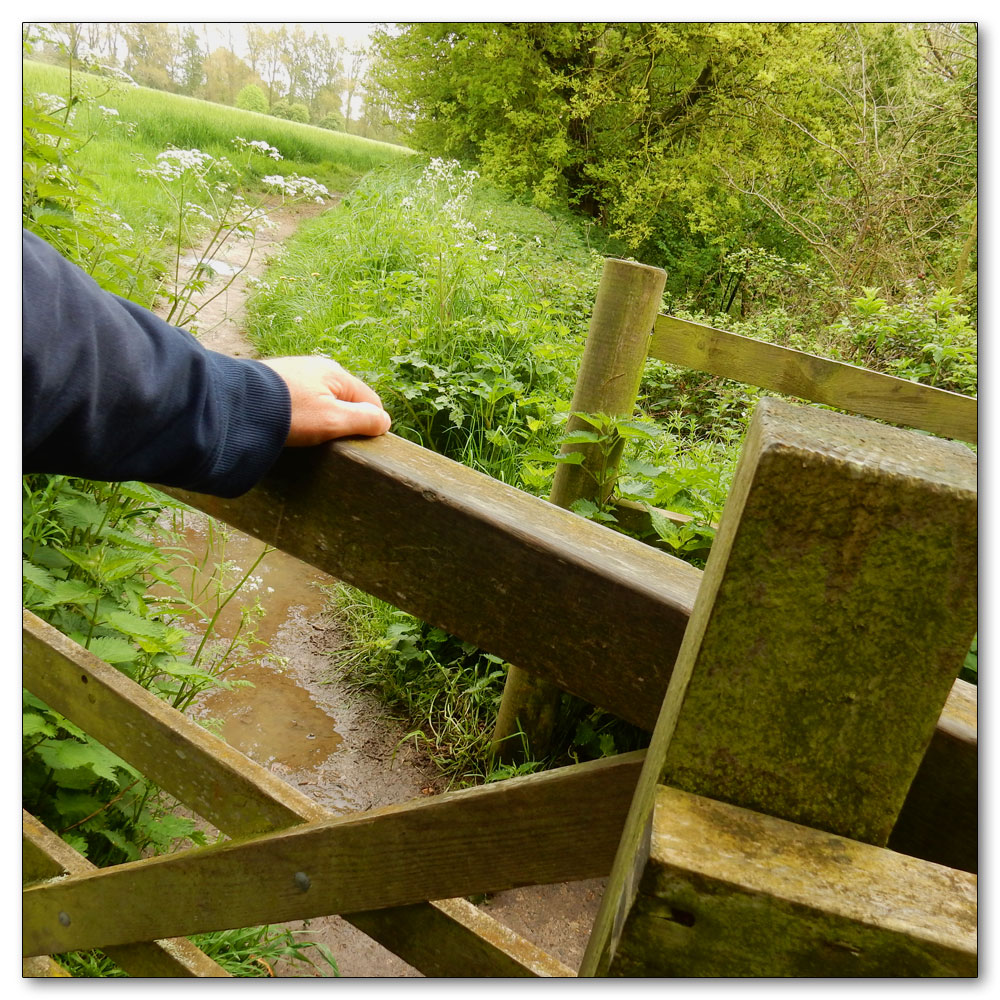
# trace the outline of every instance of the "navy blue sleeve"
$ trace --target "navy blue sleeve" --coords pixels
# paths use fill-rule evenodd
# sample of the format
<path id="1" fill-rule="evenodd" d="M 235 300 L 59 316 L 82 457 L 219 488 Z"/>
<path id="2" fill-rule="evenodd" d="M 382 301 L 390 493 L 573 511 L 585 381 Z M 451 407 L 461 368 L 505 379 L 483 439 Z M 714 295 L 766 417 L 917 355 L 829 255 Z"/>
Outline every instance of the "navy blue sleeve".
<path id="1" fill-rule="evenodd" d="M 281 377 L 259 361 L 236 359 L 203 348 L 191 334 L 173 326 L 133 303 L 104 291 L 85 273 L 32 233 L 22 232 L 22 385 L 24 472 L 58 473 L 96 480 L 135 480 L 168 485 L 234 498 L 252 487 L 267 472 L 285 444 L 291 417 L 290 392 Z"/>

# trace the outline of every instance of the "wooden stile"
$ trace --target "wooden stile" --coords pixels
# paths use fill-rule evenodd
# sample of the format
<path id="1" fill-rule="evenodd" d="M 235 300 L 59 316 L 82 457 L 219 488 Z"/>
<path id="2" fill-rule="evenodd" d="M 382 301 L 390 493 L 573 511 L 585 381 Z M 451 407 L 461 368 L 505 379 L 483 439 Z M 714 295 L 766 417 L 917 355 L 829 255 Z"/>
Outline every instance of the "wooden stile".
<path id="1" fill-rule="evenodd" d="M 581 974 L 614 974 L 617 950 L 647 864 L 657 785 L 666 784 L 856 840 L 885 844 L 976 628 L 976 465 L 974 456 L 961 446 L 851 418 L 765 399 L 755 414 L 694 612 L 666 696 Z M 881 663 L 880 677 L 870 677 L 873 662 Z"/>
<path id="2" fill-rule="evenodd" d="M 610 974 L 619 976 L 742 977 L 968 977 L 977 975 L 976 877 L 662 785 L 657 787 L 649 859 Z"/>
<path id="3" fill-rule="evenodd" d="M 330 818 L 330 812 L 231 748 L 35 616 L 24 611 L 24 685 L 189 806 L 201 811 L 223 832 L 239 837 Z M 435 975 L 564 976 L 568 970 L 535 946 L 463 900 L 439 901 L 342 915 L 391 950 L 403 948 L 402 958 Z M 632 768 L 632 778 L 620 771 L 606 773 L 615 786 L 597 794 L 601 802 L 613 798 L 638 775 L 638 756 L 625 765 Z M 35 878 L 51 877 L 57 871 L 48 862 L 43 868 L 25 868 Z M 436 928 L 432 940 L 416 929 L 421 925 Z"/>
<path id="4" fill-rule="evenodd" d="M 684 562 L 389 434 L 378 439 L 338 441 L 312 449 L 288 449 L 260 485 L 240 498 L 227 500 L 169 488 L 166 492 L 359 588 L 553 682 L 560 688 L 651 730 L 693 604 L 702 572 Z"/>
<path id="5" fill-rule="evenodd" d="M 608 873 L 644 754 L 637 752 L 315 823 L 215 847 L 184 851 L 26 887 L 23 897 L 24 954 L 47 954 L 221 929 L 408 904 L 517 887 L 598 877 Z"/>
<path id="6" fill-rule="evenodd" d="M 179 977 L 228 978 L 230 974 L 184 937 L 143 943 L 106 947 L 106 955 L 132 977 L 174 978 Z M 97 871 L 96 867 L 30 814 L 22 812 L 22 863 L 23 879 L 27 883 L 69 874 L 81 874 Z M 28 976 L 68 975 L 57 963 L 51 962 L 57 971 L 46 971 L 46 966 L 36 962 Z"/>
<path id="7" fill-rule="evenodd" d="M 971 443 L 977 443 L 978 410 L 977 399 L 716 329 L 662 314 L 657 318 L 649 355 L 672 365 L 694 369 L 809 401 Z"/>

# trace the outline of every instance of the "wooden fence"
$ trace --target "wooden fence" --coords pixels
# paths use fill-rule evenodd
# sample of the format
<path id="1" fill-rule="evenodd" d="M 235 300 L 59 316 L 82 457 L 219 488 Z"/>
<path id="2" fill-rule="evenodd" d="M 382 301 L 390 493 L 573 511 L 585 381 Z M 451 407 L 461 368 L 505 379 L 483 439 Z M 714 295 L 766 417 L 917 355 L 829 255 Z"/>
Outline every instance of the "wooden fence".
<path id="1" fill-rule="evenodd" d="M 60 974 L 48 955 L 100 946 L 133 975 L 223 975 L 183 937 L 196 932 L 339 913 L 425 974 L 441 976 L 571 976 L 575 973 L 462 898 L 518 886 L 610 876 L 580 975 L 976 975 L 976 756 L 974 688 L 955 679 L 976 622 L 976 461 L 961 445 L 824 411 L 766 400 L 757 409 L 706 572 L 390 435 L 285 453 L 264 483 L 235 501 L 171 491 L 194 506 L 653 732 L 649 750 L 361 813 L 335 817 L 25 611 L 23 685 L 233 839 L 224 844 L 97 870 L 29 816 L 24 823 L 23 949 L 26 975 Z"/>

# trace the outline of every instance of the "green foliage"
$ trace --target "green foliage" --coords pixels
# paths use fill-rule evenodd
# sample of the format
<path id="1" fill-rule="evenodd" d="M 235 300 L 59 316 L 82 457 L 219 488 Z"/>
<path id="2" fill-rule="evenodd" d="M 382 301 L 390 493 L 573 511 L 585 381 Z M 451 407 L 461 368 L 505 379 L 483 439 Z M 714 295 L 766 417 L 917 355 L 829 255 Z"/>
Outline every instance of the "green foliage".
<path id="1" fill-rule="evenodd" d="M 191 941 L 232 976 L 246 978 L 274 977 L 276 964 L 281 961 L 305 968 L 291 974 L 311 974 L 316 976 L 339 975 L 337 963 L 327 946 L 320 943 L 298 941 L 290 929 L 270 926 L 255 927 L 192 935 Z M 56 956 L 58 961 L 74 978 L 112 978 L 126 975 L 115 963 L 100 951 L 89 951 Z"/>
<path id="2" fill-rule="evenodd" d="M 248 84 L 239 91 L 236 100 L 236 108 L 266 114 L 268 110 L 267 98 L 261 87 L 255 84 Z"/>
<path id="3" fill-rule="evenodd" d="M 302 229 L 249 304 L 251 334 L 264 355 L 319 351 L 339 358 L 378 389 L 400 434 L 508 482 L 524 485 L 520 457 L 528 446 L 551 438 L 558 401 L 571 393 L 573 360 L 580 355 L 600 261 L 570 227 L 533 209 L 506 205 L 457 164 L 434 161 L 420 169 L 398 168 L 366 178 L 338 210 Z"/>
<path id="4" fill-rule="evenodd" d="M 961 293 L 975 252 L 976 188 L 976 28 L 972 24 L 691 22 L 673 23 L 549 23 L 419 22 L 375 34 L 374 79 L 386 95 L 394 119 L 419 149 L 476 163 L 484 175 L 513 193 L 529 192 L 538 206 L 570 205 L 610 226 L 642 261 L 667 267 L 671 295 L 699 308 L 726 312 L 778 305 L 809 311 L 820 294 L 831 308 L 866 284 L 882 284 L 897 298 L 920 272 Z M 783 274 L 778 288 L 771 263 L 777 261 Z"/>
<path id="5" fill-rule="evenodd" d="M 346 124 L 343 116 L 338 112 L 331 111 L 325 114 L 315 123 L 318 127 L 327 129 L 333 131 L 343 132 L 346 128 Z"/>
<path id="6" fill-rule="evenodd" d="M 842 338 L 847 356 L 857 364 L 901 377 L 968 395 L 976 395 L 978 378 L 977 334 L 953 292 L 944 289 L 891 305 L 879 295 L 877 288 L 867 288 L 863 295 L 854 299 L 849 310 L 831 328 L 832 335 Z"/>

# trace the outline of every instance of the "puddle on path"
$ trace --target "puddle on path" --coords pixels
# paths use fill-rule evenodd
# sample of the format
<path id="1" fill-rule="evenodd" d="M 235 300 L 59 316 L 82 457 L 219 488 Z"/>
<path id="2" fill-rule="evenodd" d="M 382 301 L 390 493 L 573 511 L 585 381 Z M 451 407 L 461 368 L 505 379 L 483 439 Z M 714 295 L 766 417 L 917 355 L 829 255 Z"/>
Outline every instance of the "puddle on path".
<path id="1" fill-rule="evenodd" d="M 342 745 L 343 739 L 334 720 L 296 680 L 294 676 L 272 660 L 255 661 L 266 648 L 258 644 L 226 673 L 227 679 L 250 681 L 253 686 L 218 691 L 205 697 L 194 712 L 197 718 L 221 720 L 219 733 L 226 742 L 260 764 L 296 770 L 321 767 Z M 321 586 L 334 582 L 332 578 L 275 549 L 257 561 L 266 547 L 258 539 L 210 524 L 202 517 L 186 515 L 182 542 L 191 552 L 196 569 L 181 568 L 174 575 L 190 594 L 209 597 L 215 564 L 226 563 L 226 583 L 230 586 L 250 571 L 249 579 L 219 615 L 213 634 L 228 641 L 240 625 L 242 606 L 258 599 L 265 615 L 257 620 L 256 637 L 271 644 L 281 626 L 293 619 L 307 622 L 321 614 L 326 598 Z M 190 615 L 187 625 L 203 635 L 205 620 Z M 214 601 L 205 609 L 210 615 L 215 609 Z"/>
<path id="2" fill-rule="evenodd" d="M 226 277 L 234 276 L 240 273 L 243 268 L 220 258 L 212 258 L 202 261 L 201 258 L 192 254 L 181 258 L 180 264 L 188 268 L 194 268 L 200 265 L 208 269 L 215 274 Z"/>

